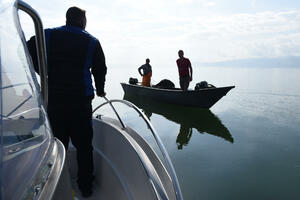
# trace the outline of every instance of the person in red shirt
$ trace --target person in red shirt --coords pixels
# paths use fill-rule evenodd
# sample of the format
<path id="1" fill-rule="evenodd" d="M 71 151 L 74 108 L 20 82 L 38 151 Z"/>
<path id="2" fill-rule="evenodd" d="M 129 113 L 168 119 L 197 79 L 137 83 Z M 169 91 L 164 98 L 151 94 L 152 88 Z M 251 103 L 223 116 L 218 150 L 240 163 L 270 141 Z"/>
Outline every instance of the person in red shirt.
<path id="1" fill-rule="evenodd" d="M 183 91 L 185 91 L 188 89 L 190 81 L 192 81 L 192 75 L 193 73 L 191 63 L 189 59 L 184 57 L 184 53 L 183 50 L 179 50 L 178 52 L 179 58 L 176 62 L 177 64 L 179 74 L 180 86 Z"/>

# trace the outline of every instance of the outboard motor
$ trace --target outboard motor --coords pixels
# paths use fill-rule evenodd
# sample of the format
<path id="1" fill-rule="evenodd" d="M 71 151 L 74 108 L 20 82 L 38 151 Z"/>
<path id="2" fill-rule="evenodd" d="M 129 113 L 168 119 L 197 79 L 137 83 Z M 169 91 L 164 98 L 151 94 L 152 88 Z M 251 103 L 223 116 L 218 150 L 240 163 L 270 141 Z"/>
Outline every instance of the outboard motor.
<path id="1" fill-rule="evenodd" d="M 195 90 L 199 90 L 205 88 L 209 87 L 208 86 L 208 85 L 207 81 L 202 81 L 198 83 L 197 83 L 195 87 Z"/>
<path id="2" fill-rule="evenodd" d="M 200 81 L 202 82 L 197 83 L 194 89 L 197 90 L 203 89 L 206 88 L 216 88 L 214 85 L 206 83 L 208 82 L 206 81 Z"/>
<path id="3" fill-rule="evenodd" d="M 129 84 L 137 85 L 136 84 L 138 83 L 138 79 L 136 78 L 130 78 L 129 80 Z"/>

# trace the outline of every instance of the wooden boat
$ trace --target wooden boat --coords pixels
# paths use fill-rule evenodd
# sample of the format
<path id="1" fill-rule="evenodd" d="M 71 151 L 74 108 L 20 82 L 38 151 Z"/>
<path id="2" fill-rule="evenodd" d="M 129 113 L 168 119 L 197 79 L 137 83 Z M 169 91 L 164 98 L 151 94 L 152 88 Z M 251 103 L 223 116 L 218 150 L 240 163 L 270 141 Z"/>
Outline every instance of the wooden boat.
<path id="1" fill-rule="evenodd" d="M 210 87 L 212 88 L 206 88 L 198 90 L 193 90 L 183 91 L 178 88 L 170 89 L 165 89 L 150 87 L 146 87 L 139 85 L 129 84 L 125 83 L 121 83 L 123 89 L 126 94 L 130 95 L 141 96 L 162 102 L 174 104 L 184 106 L 194 107 L 205 108 L 209 109 L 232 89 L 236 86 L 220 87 L 216 88 Z"/>

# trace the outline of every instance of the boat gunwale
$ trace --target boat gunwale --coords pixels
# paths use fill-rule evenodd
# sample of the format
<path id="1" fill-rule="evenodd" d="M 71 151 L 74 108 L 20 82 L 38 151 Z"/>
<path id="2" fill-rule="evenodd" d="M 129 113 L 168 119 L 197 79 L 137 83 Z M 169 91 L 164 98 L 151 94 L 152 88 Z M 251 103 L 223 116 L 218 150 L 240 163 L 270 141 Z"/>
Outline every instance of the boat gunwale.
<path id="1" fill-rule="evenodd" d="M 226 89 L 224 88 L 229 89 L 229 88 L 232 89 L 236 87 L 234 86 L 217 87 L 213 88 L 205 88 L 198 90 L 190 90 L 184 91 L 178 88 L 172 89 L 167 89 L 151 87 L 147 87 L 140 85 L 136 85 L 125 83 L 121 83 L 122 87 L 124 85 L 138 88 L 151 90 L 171 92 L 184 93 L 198 93 L 202 91 L 214 90 L 219 89 Z"/>

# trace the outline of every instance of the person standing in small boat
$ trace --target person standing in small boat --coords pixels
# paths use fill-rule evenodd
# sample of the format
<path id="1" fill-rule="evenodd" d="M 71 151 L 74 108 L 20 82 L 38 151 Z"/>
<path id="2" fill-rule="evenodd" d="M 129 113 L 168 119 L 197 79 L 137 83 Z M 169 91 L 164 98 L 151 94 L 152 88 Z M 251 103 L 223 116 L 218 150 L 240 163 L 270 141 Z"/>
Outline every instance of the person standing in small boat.
<path id="1" fill-rule="evenodd" d="M 93 171 L 94 169 L 92 140 L 93 136 L 92 117 L 92 106 L 91 102 L 94 97 L 94 89 L 92 83 L 92 75 L 93 75 L 96 88 L 96 93 L 99 97 L 107 95 L 104 90 L 105 80 L 107 69 L 105 62 L 105 57 L 101 46 L 99 40 L 94 37 L 85 31 L 86 23 L 86 18 L 85 11 L 77 7 L 70 7 L 66 13 L 66 25 L 59 27 L 45 30 L 47 54 L 48 60 L 48 71 L 49 101 L 47 110 L 54 136 L 62 142 L 67 150 L 70 138 L 77 151 L 78 178 L 77 180 L 78 186 L 83 196 L 87 197 L 92 195 L 92 186 L 94 179 Z M 38 73 L 35 39 L 35 35 L 27 42 L 28 48 L 34 62 L 35 69 Z"/>
<path id="2" fill-rule="evenodd" d="M 148 63 L 150 63 L 150 59 L 148 57 L 146 60 L 146 63 L 138 68 L 138 70 L 139 74 L 143 77 L 142 84 L 143 86 L 150 87 L 150 85 L 152 74 L 152 68 L 150 64 Z M 143 73 L 141 72 L 143 69 Z"/>
<path id="3" fill-rule="evenodd" d="M 190 60 L 189 59 L 184 57 L 184 53 L 183 50 L 179 50 L 178 52 L 179 58 L 176 62 L 177 64 L 179 74 L 179 78 L 180 88 L 184 91 L 188 90 L 189 84 L 192 80 L 192 76 L 193 72 Z"/>

